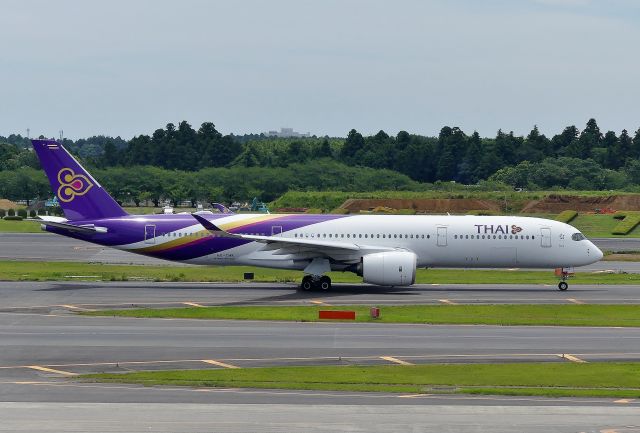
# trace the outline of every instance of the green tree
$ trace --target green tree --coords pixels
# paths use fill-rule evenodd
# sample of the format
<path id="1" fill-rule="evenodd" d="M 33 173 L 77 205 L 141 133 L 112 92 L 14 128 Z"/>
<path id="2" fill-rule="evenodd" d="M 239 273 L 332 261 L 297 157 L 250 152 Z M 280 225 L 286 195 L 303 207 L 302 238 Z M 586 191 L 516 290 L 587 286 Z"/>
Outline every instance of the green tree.
<path id="1" fill-rule="evenodd" d="M 363 136 L 354 129 L 349 132 L 341 151 L 341 156 L 344 161 L 350 163 L 354 163 L 356 154 L 363 149 L 365 144 Z"/>

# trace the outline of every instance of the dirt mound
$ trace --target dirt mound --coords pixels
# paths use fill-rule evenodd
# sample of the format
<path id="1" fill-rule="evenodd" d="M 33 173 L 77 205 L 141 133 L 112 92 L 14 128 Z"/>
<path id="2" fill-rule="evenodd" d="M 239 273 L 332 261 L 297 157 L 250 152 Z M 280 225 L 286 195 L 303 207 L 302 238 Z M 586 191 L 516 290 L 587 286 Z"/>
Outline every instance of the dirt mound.
<path id="1" fill-rule="evenodd" d="M 627 195 L 595 196 L 594 197 L 562 195 L 552 194 L 543 199 L 529 202 L 522 210 L 523 213 L 559 213 L 565 210 L 575 210 L 579 212 L 593 212 L 597 209 L 628 210 L 640 210 L 640 195 Z"/>
<path id="2" fill-rule="evenodd" d="M 370 211 L 378 207 L 385 207 L 393 209 L 412 209 L 419 213 L 444 213 L 448 212 L 457 213 L 465 213 L 472 210 L 490 210 L 498 212 L 502 210 L 500 202 L 491 200 L 467 199 L 349 199 L 342 204 L 341 208 L 347 209 L 352 213 L 357 213 L 361 211 Z"/>
<path id="3" fill-rule="evenodd" d="M 5 199 L 0 199 L 0 209 L 4 209 L 6 210 L 10 209 L 14 209 L 18 208 L 18 205 L 15 203 L 9 200 Z"/>

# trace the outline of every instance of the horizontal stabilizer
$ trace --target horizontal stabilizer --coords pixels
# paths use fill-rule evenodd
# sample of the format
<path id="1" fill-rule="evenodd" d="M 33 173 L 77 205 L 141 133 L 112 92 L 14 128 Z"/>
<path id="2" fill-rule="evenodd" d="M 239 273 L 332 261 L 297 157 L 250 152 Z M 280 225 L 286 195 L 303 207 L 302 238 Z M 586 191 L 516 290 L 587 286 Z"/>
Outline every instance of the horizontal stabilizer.
<path id="1" fill-rule="evenodd" d="M 84 225 L 75 225 L 67 223 L 68 222 L 53 221 L 46 219 L 28 219 L 31 221 L 41 222 L 43 226 L 49 226 L 66 230 L 78 233 L 89 234 L 106 233 L 107 229 L 104 227 L 97 227 L 92 224 Z"/>

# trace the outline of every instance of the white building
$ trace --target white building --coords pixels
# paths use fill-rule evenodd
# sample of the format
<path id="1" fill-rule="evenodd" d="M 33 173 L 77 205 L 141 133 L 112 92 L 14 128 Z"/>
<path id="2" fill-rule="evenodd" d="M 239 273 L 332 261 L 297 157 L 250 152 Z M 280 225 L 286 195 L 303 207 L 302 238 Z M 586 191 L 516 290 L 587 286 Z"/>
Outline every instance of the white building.
<path id="1" fill-rule="evenodd" d="M 293 130 L 293 128 L 281 128 L 280 131 L 271 130 L 265 133 L 265 135 L 272 137 L 286 138 L 295 137 L 310 137 L 310 132 L 304 133 L 300 133 Z"/>

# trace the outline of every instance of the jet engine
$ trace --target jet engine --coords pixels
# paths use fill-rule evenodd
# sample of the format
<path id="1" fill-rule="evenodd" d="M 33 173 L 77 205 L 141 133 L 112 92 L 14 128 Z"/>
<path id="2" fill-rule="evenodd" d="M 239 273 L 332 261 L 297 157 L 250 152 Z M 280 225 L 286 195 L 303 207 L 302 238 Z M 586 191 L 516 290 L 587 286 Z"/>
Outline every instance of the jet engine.
<path id="1" fill-rule="evenodd" d="M 415 282 L 416 270 L 416 254 L 406 251 L 394 251 L 392 252 L 385 252 L 368 254 L 362 257 L 361 272 L 364 282 L 378 285 L 401 286 L 411 285 Z"/>

